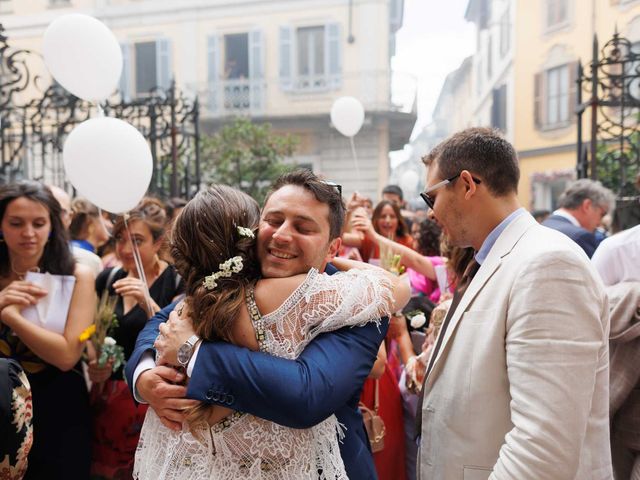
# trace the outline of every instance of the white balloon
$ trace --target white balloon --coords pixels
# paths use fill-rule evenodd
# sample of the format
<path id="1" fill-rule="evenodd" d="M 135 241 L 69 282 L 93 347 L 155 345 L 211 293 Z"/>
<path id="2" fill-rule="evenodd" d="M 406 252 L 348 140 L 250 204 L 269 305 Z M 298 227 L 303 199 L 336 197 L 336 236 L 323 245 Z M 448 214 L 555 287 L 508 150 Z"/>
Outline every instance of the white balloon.
<path id="1" fill-rule="evenodd" d="M 418 186 L 419 178 L 418 173 L 414 170 L 407 170 L 400 176 L 399 185 L 405 194 L 406 195 L 416 192 Z"/>
<path id="2" fill-rule="evenodd" d="M 332 123 L 339 132 L 345 136 L 352 137 L 356 135 L 363 125 L 365 114 L 364 108 L 361 102 L 356 98 L 349 96 L 339 97 L 333 104 L 330 115 Z"/>
<path id="3" fill-rule="evenodd" d="M 110 96 L 118 86 L 123 67 L 122 53 L 118 41 L 110 29 L 97 19 L 83 14 L 69 14 L 57 18 L 46 29 L 43 39 L 43 54 L 45 63 L 56 81 L 75 96 L 90 101 L 99 102 Z"/>
<path id="4" fill-rule="evenodd" d="M 147 191 L 152 175 L 152 155 L 147 141 L 139 131 L 128 123 L 114 118 L 102 117 L 88 120 L 75 127 L 65 141 L 63 152 L 64 167 L 69 180 L 82 196 L 104 210 L 114 213 L 123 213 L 135 207 Z"/>

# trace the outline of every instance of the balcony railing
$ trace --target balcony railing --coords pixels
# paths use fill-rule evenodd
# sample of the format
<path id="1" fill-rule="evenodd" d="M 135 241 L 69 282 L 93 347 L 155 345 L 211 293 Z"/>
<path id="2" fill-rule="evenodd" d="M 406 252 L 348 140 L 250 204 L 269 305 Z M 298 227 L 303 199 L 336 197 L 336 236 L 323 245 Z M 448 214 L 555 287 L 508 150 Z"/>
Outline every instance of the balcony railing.
<path id="1" fill-rule="evenodd" d="M 255 115 L 262 113 L 264 106 L 266 91 L 266 83 L 262 80 L 240 79 L 232 79 L 228 80 L 220 80 L 216 82 L 212 81 L 207 83 L 206 91 L 197 91 L 202 100 L 202 103 L 208 116 L 213 116 L 218 117 L 249 114 Z"/>
<path id="2" fill-rule="evenodd" d="M 395 105 L 391 103 L 390 96 L 381 95 L 380 92 L 389 92 L 390 87 L 389 71 L 368 71 L 341 75 L 337 77 L 328 75 L 298 76 L 290 79 L 286 82 L 279 78 L 247 79 L 221 79 L 214 81 L 184 85 L 185 90 L 199 97 L 201 109 L 201 118 L 206 119 L 221 118 L 240 115 L 260 117 L 265 116 L 285 116 L 326 112 L 330 109 L 332 102 L 341 95 L 355 95 L 360 99 L 367 111 L 410 111 L 411 105 Z"/>

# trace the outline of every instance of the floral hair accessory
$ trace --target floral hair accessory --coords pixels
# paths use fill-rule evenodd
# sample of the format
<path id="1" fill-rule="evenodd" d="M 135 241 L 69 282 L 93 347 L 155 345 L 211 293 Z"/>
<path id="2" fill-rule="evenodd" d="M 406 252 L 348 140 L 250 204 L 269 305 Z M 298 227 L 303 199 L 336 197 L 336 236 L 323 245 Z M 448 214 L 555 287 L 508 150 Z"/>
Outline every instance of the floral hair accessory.
<path id="1" fill-rule="evenodd" d="M 249 228 L 240 226 L 237 226 L 237 230 L 240 236 L 253 239 L 255 236 L 254 232 Z"/>
<path id="2" fill-rule="evenodd" d="M 239 273 L 243 268 L 242 256 L 235 256 L 220 264 L 219 265 L 219 271 L 205 277 L 203 283 L 204 288 L 211 291 L 217 287 L 216 279 L 230 277 L 235 273 Z"/>

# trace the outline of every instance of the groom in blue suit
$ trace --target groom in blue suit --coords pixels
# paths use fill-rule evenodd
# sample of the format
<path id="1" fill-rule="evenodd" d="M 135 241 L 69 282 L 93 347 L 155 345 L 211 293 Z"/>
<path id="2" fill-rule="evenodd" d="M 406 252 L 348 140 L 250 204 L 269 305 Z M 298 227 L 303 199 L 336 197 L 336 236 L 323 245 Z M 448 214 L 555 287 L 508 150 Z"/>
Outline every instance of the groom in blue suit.
<path id="1" fill-rule="evenodd" d="M 318 336 L 296 360 L 283 359 L 222 342 L 201 342 L 189 363 L 188 371 L 190 378 L 187 388 L 175 384 L 183 379 L 182 374 L 169 367 L 156 367 L 152 359 L 154 341 L 158 335 L 160 323 L 166 321 L 176 304 L 171 304 L 150 320 L 138 337 L 135 349 L 126 366 L 127 381 L 133 388 L 136 399 L 148 402 L 166 425 L 172 428 L 180 428 L 183 417 L 181 409 L 197 400 L 238 410 L 293 428 L 309 428 L 334 413 L 347 430 L 339 449 L 350 479 L 376 479 L 376 474 L 358 405 L 361 388 L 372 367 L 388 326 L 386 319 L 379 330 L 374 323 L 359 328 L 346 328 Z M 344 216 L 344 206 L 339 192 L 309 171 L 298 171 L 284 175 L 276 182 L 264 206 L 257 241 L 257 246 L 263 277 L 285 277 L 306 272 L 313 267 L 332 273 L 336 270 L 328 263 L 338 251 Z M 161 348 L 163 360 L 175 365 L 176 351 L 194 332 L 189 321 L 180 321 L 174 313 L 169 324 L 161 326 L 163 334 L 157 343 Z"/>

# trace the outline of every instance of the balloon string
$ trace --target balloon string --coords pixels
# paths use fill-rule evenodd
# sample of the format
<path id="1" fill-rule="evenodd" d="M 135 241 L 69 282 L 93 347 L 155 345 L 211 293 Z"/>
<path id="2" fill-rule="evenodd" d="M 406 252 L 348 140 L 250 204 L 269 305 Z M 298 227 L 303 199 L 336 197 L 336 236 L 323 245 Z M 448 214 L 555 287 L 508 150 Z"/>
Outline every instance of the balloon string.
<path id="1" fill-rule="evenodd" d="M 356 177 L 359 184 L 360 180 L 360 174 L 358 160 L 353 136 L 349 137 L 350 141 L 351 149 L 355 167 L 356 171 Z"/>
<path id="2" fill-rule="evenodd" d="M 145 274 L 140 255 L 139 250 L 129 228 L 128 221 L 127 221 L 130 214 L 126 213 L 123 215 L 126 232 L 132 248 L 134 259 L 135 264 L 139 279 L 142 281 L 143 285 L 145 300 L 148 310 L 148 312 L 153 312 L 153 308 L 151 304 L 150 294 L 147 283 Z"/>

